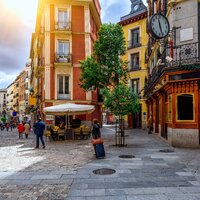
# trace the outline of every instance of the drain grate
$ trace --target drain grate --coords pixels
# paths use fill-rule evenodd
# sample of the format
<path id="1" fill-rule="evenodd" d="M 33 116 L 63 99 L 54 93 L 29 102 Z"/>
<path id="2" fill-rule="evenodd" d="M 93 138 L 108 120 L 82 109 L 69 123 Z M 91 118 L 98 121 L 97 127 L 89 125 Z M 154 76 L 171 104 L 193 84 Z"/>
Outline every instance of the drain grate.
<path id="1" fill-rule="evenodd" d="M 131 159 L 136 157 L 132 155 L 131 155 L 120 155 L 119 158 Z"/>
<path id="2" fill-rule="evenodd" d="M 163 150 L 159 150 L 159 152 L 168 153 L 173 153 L 175 151 L 171 149 L 161 149 Z"/>
<path id="3" fill-rule="evenodd" d="M 93 173 L 99 175 L 107 175 L 114 174 L 116 171 L 113 169 L 106 168 L 102 168 L 100 169 L 94 170 Z"/>

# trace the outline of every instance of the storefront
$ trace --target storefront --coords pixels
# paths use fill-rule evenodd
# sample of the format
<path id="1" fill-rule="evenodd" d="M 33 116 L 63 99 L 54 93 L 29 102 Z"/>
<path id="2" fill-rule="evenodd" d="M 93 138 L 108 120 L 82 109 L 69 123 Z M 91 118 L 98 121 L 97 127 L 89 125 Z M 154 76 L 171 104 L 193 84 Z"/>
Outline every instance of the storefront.
<path id="1" fill-rule="evenodd" d="M 147 98 L 148 114 L 149 117 L 151 113 L 153 117 L 153 129 L 154 133 L 158 133 L 162 137 L 166 139 L 172 146 L 183 147 L 200 147 L 200 115 L 199 117 L 200 109 L 200 75 L 199 66 L 196 66 L 196 68 L 189 67 L 183 66 L 185 67 L 181 67 L 177 70 L 167 68 L 163 68 L 160 72 L 162 74 L 160 78 L 153 84 L 151 86 L 146 94 Z M 190 70 L 195 69 L 197 70 Z"/>

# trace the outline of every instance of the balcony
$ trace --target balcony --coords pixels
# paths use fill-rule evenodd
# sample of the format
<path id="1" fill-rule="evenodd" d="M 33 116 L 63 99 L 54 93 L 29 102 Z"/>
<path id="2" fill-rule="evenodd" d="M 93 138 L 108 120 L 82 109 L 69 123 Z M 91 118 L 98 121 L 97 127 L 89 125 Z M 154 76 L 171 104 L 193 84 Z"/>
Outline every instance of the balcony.
<path id="1" fill-rule="evenodd" d="M 178 66 L 192 64 L 198 64 L 200 63 L 200 59 L 199 55 L 200 51 L 198 54 L 199 45 L 197 41 L 196 43 L 185 44 L 183 45 L 179 45 L 173 48 L 173 57 L 171 63 L 172 61 L 172 66 Z M 170 48 L 169 46 L 168 49 Z M 169 57 L 169 54 L 168 55 Z"/>
<path id="2" fill-rule="evenodd" d="M 55 30 L 58 31 L 71 31 L 71 22 L 66 22 L 58 21 L 56 22 L 55 23 Z"/>
<path id="3" fill-rule="evenodd" d="M 70 92 L 69 94 L 64 94 L 58 93 L 57 95 L 57 99 L 60 100 L 70 100 L 71 98 Z"/>
<path id="4" fill-rule="evenodd" d="M 58 63 L 71 63 L 72 61 L 72 56 L 73 55 L 69 54 L 56 53 L 55 56 L 55 62 Z"/>
<path id="5" fill-rule="evenodd" d="M 174 71 L 186 70 L 191 71 L 200 70 L 200 52 L 198 52 L 199 46 L 199 45 L 196 41 L 196 43 L 185 44 L 172 47 L 168 46 L 166 47 L 164 52 L 161 54 L 159 58 L 161 62 L 156 64 L 148 78 L 148 79 L 145 86 L 145 93 L 147 94 L 155 85 L 160 78 L 161 77 L 166 73 Z"/>
<path id="6" fill-rule="evenodd" d="M 131 72 L 141 70 L 141 68 L 139 64 L 137 65 L 131 66 L 129 70 L 129 72 Z"/>
<path id="7" fill-rule="evenodd" d="M 130 49 L 137 48 L 141 46 L 141 42 L 140 44 L 141 39 L 138 40 L 140 41 L 134 41 L 132 40 L 128 41 L 128 45 L 127 49 L 129 50 Z"/>
<path id="8" fill-rule="evenodd" d="M 129 66 L 129 72 L 131 72 L 141 70 L 141 61 L 137 62 L 139 63 L 131 63 L 130 61 Z"/>

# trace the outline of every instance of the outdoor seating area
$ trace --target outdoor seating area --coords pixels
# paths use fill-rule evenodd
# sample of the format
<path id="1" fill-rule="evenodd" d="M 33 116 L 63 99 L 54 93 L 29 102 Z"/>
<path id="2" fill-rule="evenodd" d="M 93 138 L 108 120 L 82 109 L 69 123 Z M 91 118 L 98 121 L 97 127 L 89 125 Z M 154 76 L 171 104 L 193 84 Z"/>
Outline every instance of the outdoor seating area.
<path id="1" fill-rule="evenodd" d="M 91 133 L 91 128 L 88 126 L 82 125 L 76 128 L 67 128 L 67 126 L 63 127 L 65 128 L 61 128 L 58 126 L 47 126 L 45 132 L 45 136 L 46 140 L 49 139 L 49 141 L 72 140 L 81 140 L 90 139 Z"/>
<path id="2" fill-rule="evenodd" d="M 91 134 L 91 127 L 81 122 L 81 121 L 82 120 L 77 117 L 73 119 L 72 116 L 79 115 L 84 115 L 89 114 L 93 112 L 95 108 L 93 105 L 86 105 L 70 103 L 64 103 L 66 104 L 61 104 L 44 108 L 43 112 L 47 115 L 55 115 L 54 122 L 55 125 L 50 125 L 46 127 L 45 136 L 47 140 L 48 137 L 50 141 L 67 140 L 80 140 L 89 139 Z"/>

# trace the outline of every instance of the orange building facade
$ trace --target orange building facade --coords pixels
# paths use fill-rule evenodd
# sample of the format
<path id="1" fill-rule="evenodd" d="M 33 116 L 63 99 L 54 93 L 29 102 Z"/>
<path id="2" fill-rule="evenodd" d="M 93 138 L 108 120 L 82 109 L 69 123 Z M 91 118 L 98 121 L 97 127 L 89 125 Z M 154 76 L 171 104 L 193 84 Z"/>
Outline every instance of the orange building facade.
<path id="1" fill-rule="evenodd" d="M 97 39 L 97 32 L 101 24 L 100 15 L 100 5 L 98 0 L 86 1 L 43 0 L 39 0 L 35 34 L 33 34 L 31 46 L 32 71 L 31 82 L 33 92 L 32 96 L 36 98 L 36 104 L 35 106 L 36 114 L 41 116 L 45 119 L 47 124 L 51 124 L 55 122 L 52 116 L 45 116 L 42 111 L 44 107 L 56 105 L 64 103 L 90 104 L 95 105 L 95 111 L 91 114 L 83 116 L 77 116 L 83 120 L 90 121 L 94 118 L 101 119 L 101 104 L 98 100 L 98 92 L 85 92 L 80 86 L 80 81 L 79 80 L 81 71 L 79 61 L 84 59 L 92 53 L 94 41 Z"/>
<path id="2" fill-rule="evenodd" d="M 168 141 L 172 146 L 179 147 L 200 147 L 200 63 L 200 37 L 199 32 L 200 24 L 198 21 L 198 13 L 200 10 L 200 3 L 197 1 L 181 1 L 177 2 L 164 0 L 155 1 L 151 0 L 148 3 L 148 20 L 156 13 L 161 13 L 167 17 L 170 25 L 170 31 L 167 37 L 160 40 L 155 39 L 149 35 L 148 47 L 146 53 L 146 57 L 149 69 L 148 78 L 145 85 L 144 92 L 146 100 L 148 118 L 151 114 L 153 118 L 153 132 Z"/>

